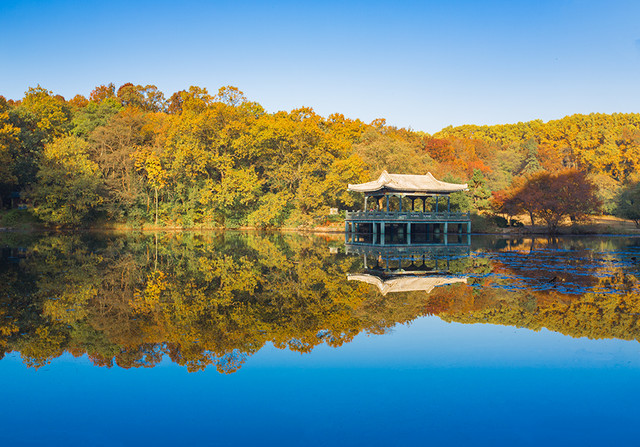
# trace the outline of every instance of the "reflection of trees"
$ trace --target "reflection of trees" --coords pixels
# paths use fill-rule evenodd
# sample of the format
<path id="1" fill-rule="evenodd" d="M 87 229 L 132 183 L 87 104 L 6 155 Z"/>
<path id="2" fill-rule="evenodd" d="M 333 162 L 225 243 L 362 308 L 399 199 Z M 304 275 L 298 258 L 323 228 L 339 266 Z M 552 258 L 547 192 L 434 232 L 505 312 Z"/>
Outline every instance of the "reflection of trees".
<path id="1" fill-rule="evenodd" d="M 130 367 L 153 366 L 165 356 L 193 371 L 213 364 L 222 372 L 236 371 L 248 357 L 269 342 L 282 349 L 308 352 L 321 343 L 339 347 L 361 332 L 383 333 L 398 323 L 408 322 L 422 315 L 438 315 L 447 321 L 497 323 L 537 329 L 544 327 L 574 336 L 609 337 L 640 340 L 636 315 L 640 313 L 637 278 L 622 274 L 598 281 L 598 291 L 614 287 L 620 294 L 588 293 L 584 295 L 563 295 L 556 290 L 538 291 L 508 291 L 483 286 L 488 271 L 507 268 L 503 263 L 484 257 L 461 258 L 451 262 L 450 271 L 474 275 L 470 285 L 460 284 L 435 288 L 430 293 L 410 292 L 382 296 L 373 285 L 346 281 L 347 273 L 362 270 L 362 258 L 329 253 L 327 243 L 318 237 L 221 233 L 201 234 L 180 233 L 176 234 L 114 236 L 56 235 L 10 242 L 28 248 L 23 259 L 9 261 L 4 252 L 0 268 L 0 349 L 4 352 L 19 351 L 27 365 L 39 366 L 66 352 L 77 356 L 85 354 L 97 365 Z"/>
<path id="2" fill-rule="evenodd" d="M 537 330 L 544 328 L 575 337 L 588 337 L 594 339 L 614 338 L 640 341 L 640 321 L 638 317 L 640 309 L 640 293 L 638 293 L 638 282 L 635 277 L 621 273 L 614 277 L 600 280 L 602 288 L 613 288 L 626 291 L 622 293 L 589 293 L 579 296 L 567 296 L 554 291 L 528 293 L 535 304 L 528 309 L 521 304 L 495 300 L 486 306 L 468 311 L 450 308 L 439 315 L 448 322 L 454 321 L 464 323 L 487 323 L 514 326 Z M 527 293 L 522 293 L 524 299 Z"/>
<path id="3" fill-rule="evenodd" d="M 329 255 L 326 245 L 313 238 L 272 236 L 216 234 L 207 237 L 189 234 L 161 235 L 157 248 L 153 236 L 133 236 L 96 239 L 67 235 L 42 238 L 30 246 L 28 258 L 0 272 L 13 293 L 5 294 L 2 310 L 22 309 L 14 319 L 5 318 L 1 336 L 5 351 L 19 350 L 27 363 L 38 366 L 67 351 L 77 355 L 85 353 L 97 364 L 110 365 L 114 362 L 123 367 L 154 365 L 165 354 L 178 363 L 195 370 L 212 363 L 225 372 L 237 369 L 247 354 L 254 353 L 269 341 L 278 347 L 307 352 L 320 343 L 338 346 L 367 328 L 368 323 L 358 318 L 353 311 L 368 297 L 367 289 L 344 280 L 356 259 Z M 20 285 L 30 284 L 30 289 L 23 292 Z M 396 323 L 390 320 L 381 325 L 387 327 Z"/>

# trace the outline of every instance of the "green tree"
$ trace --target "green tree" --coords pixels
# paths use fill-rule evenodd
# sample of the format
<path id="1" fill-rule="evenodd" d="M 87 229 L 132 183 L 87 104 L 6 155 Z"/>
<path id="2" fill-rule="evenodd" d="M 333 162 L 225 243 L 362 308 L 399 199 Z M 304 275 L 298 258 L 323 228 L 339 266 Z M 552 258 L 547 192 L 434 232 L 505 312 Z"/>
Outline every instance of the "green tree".
<path id="1" fill-rule="evenodd" d="M 475 169 L 472 177 L 469 183 L 469 188 L 471 192 L 474 209 L 478 211 L 487 211 L 490 207 L 491 192 L 487 186 L 487 181 L 483 173 L 479 169 Z"/>
<path id="2" fill-rule="evenodd" d="M 620 192 L 617 199 L 617 205 L 615 211 L 615 215 L 622 218 L 632 220 L 640 229 L 640 182 L 635 182 L 623 187 Z"/>
<path id="3" fill-rule="evenodd" d="M 522 146 L 523 150 L 526 155 L 520 171 L 520 173 L 524 175 L 528 175 L 533 174 L 542 170 L 542 166 L 538 158 L 538 145 L 536 141 L 532 138 L 525 142 Z"/>
<path id="4" fill-rule="evenodd" d="M 98 127 L 106 125 L 112 117 L 122 110 L 122 105 L 114 98 L 106 98 L 99 102 L 92 101 L 85 107 L 76 112 L 72 121 L 73 128 L 71 133 L 84 138 L 88 138 L 91 133 Z"/>
<path id="5" fill-rule="evenodd" d="M 70 136 L 57 139 L 46 146 L 37 177 L 37 181 L 30 194 L 34 204 L 34 214 L 49 224 L 68 226 L 76 226 L 88 221 L 97 210 L 102 201 L 102 183 L 98 167 L 94 162 L 90 161 L 87 153 L 88 145 L 85 141 L 76 137 Z"/>

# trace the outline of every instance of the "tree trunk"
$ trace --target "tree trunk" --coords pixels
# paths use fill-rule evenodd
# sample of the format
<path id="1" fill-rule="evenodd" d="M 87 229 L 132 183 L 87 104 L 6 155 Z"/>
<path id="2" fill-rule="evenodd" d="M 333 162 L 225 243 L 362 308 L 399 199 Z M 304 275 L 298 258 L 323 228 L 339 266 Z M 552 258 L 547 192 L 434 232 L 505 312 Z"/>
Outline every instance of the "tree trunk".
<path id="1" fill-rule="evenodd" d="M 158 222 L 158 187 L 154 188 L 155 192 L 155 226 L 157 226 Z"/>
<path id="2" fill-rule="evenodd" d="M 532 227 L 533 226 L 535 225 L 534 220 L 534 216 L 532 212 L 529 212 L 531 223 Z"/>

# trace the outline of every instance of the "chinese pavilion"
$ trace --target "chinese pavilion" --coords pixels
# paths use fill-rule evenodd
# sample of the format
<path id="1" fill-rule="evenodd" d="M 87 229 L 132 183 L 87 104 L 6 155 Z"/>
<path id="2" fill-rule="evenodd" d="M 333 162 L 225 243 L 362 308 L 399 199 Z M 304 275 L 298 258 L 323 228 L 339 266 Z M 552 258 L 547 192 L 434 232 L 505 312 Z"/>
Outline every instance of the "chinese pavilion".
<path id="1" fill-rule="evenodd" d="M 455 184 L 436 180 L 430 172 L 425 175 L 413 175 L 391 174 L 384 171 L 377 180 L 360 184 L 348 184 L 348 190 L 364 193 L 364 205 L 362 211 L 347 212 L 345 220 L 346 240 L 354 241 L 358 234 L 371 234 L 375 244 L 378 239 L 381 246 L 388 242 L 387 233 L 401 234 L 405 243 L 412 244 L 412 235 L 429 238 L 433 235 L 444 235 L 444 243 L 446 244 L 446 235 L 454 228 L 459 235 L 465 230 L 468 235 L 471 231 L 471 221 L 469 212 L 451 211 L 450 193 L 469 190 L 467 184 Z"/>

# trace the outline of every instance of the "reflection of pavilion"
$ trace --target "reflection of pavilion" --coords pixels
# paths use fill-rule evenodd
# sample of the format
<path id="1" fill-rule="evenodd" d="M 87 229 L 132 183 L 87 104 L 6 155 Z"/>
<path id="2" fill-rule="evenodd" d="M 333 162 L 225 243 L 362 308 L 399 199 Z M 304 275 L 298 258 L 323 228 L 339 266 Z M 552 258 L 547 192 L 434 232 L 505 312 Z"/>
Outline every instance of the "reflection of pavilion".
<path id="1" fill-rule="evenodd" d="M 367 268 L 367 258 L 373 258 L 390 263 L 397 262 L 401 264 L 406 261 L 413 263 L 421 261 L 423 263 L 428 260 L 434 261 L 455 259 L 470 256 L 470 244 L 447 244 L 441 243 L 401 245 L 380 245 L 371 243 L 359 242 L 345 244 L 345 250 L 346 254 L 359 255 L 363 255 L 365 268 Z"/>
<path id="2" fill-rule="evenodd" d="M 376 244 L 357 243 L 344 245 L 347 254 L 359 255 L 363 257 L 364 272 L 348 275 L 348 280 L 360 281 L 376 285 L 383 295 L 393 292 L 403 292 L 423 290 L 429 293 L 434 287 L 457 283 L 467 283 L 467 277 L 451 273 L 452 267 L 460 266 L 460 262 L 454 262 L 470 256 L 470 245 L 466 244 L 451 245 L 445 244 L 380 245 Z"/>
<path id="3" fill-rule="evenodd" d="M 424 291 L 429 294 L 436 286 L 448 285 L 456 283 L 467 283 L 467 277 L 452 276 L 446 275 L 429 275 L 415 276 L 411 275 L 401 276 L 393 276 L 386 279 L 370 274 L 350 274 L 347 279 L 350 281 L 354 280 L 376 285 L 384 296 L 388 293 L 418 291 Z"/>

